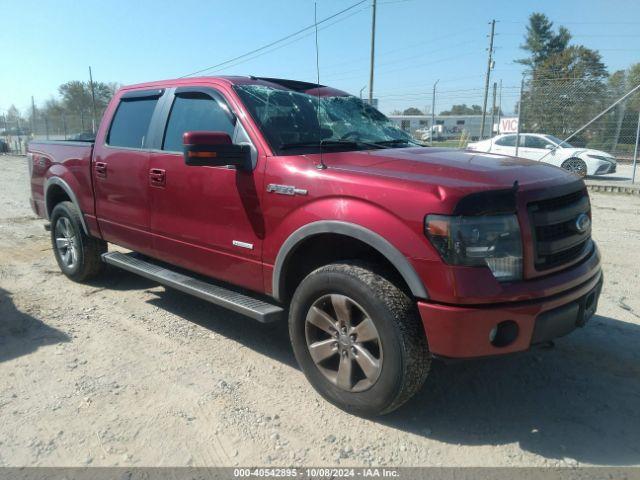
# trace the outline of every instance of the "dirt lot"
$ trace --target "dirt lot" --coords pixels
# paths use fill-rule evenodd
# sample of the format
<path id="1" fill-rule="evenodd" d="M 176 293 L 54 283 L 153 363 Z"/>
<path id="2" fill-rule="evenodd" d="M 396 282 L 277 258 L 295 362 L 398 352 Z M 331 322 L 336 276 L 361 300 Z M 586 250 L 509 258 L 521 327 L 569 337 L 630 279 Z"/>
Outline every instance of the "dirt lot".
<path id="1" fill-rule="evenodd" d="M 90 286 L 69 282 L 58 272 L 42 221 L 34 217 L 28 205 L 28 176 L 24 158 L 0 157 L 0 466 L 153 465 L 319 465 L 465 466 L 613 464 L 640 465 L 640 197 L 593 194 L 595 236 L 604 255 L 606 282 L 597 317 L 585 328 L 558 342 L 553 350 L 538 350 L 517 356 L 448 365 L 436 364 L 423 390 L 404 408 L 375 422 L 350 416 L 323 401 L 310 387 L 295 363 L 284 328 L 270 328 L 121 271 L 112 270 Z"/>

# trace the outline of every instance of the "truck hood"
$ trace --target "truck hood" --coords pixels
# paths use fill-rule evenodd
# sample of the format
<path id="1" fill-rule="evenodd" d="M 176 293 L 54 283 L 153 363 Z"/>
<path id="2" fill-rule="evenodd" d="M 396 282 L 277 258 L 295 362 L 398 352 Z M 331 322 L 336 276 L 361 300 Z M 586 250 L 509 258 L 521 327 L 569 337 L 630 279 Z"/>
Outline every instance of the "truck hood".
<path id="1" fill-rule="evenodd" d="M 410 148 L 373 150 L 327 153 L 323 154 L 323 162 L 331 169 L 369 175 L 380 176 L 405 182 L 426 184 L 430 186 L 465 191 L 472 191 L 509 188 L 517 181 L 521 189 L 545 188 L 577 181 L 575 176 L 564 170 L 544 163 L 494 154 L 451 149 L 424 147 Z M 319 162 L 319 155 L 310 155 L 315 161 Z"/>

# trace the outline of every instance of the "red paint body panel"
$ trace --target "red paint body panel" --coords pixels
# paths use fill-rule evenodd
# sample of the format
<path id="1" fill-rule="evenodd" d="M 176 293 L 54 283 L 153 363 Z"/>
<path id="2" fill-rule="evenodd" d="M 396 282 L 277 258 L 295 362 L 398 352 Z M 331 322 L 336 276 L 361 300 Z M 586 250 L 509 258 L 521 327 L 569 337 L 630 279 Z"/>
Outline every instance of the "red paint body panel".
<path id="1" fill-rule="evenodd" d="M 32 206 L 39 215 L 46 216 L 44 190 L 47 179 L 59 176 L 74 190 L 90 234 L 168 262 L 262 293 L 274 293 L 273 270 L 279 251 L 293 232 L 315 221 L 332 220 L 355 224 L 383 237 L 408 260 L 428 293 L 429 299 L 419 299 L 419 307 L 432 352 L 451 357 L 467 357 L 511 352 L 528 348 L 535 318 L 542 312 L 571 301 L 599 275 L 601 261 L 597 249 L 558 268 L 540 272 L 533 266 L 533 244 L 526 204 L 548 196 L 548 189 L 576 182 L 575 177 L 565 171 L 542 163 L 489 154 L 434 148 L 411 148 L 323 153 L 322 162 L 318 154 L 276 156 L 232 87 L 236 84 L 265 83 L 248 77 L 205 77 L 154 82 L 122 88 L 109 104 L 97 133 L 95 147 L 75 143 L 33 142 L 29 148 L 32 158 Z M 253 171 L 214 167 L 186 167 L 181 155 L 156 149 L 137 150 L 108 147 L 105 141 L 110 124 L 122 94 L 136 90 L 171 89 L 183 86 L 212 88 L 221 93 L 258 151 Z M 424 219 L 427 214 L 451 214 L 459 200 L 472 193 L 510 188 L 518 181 L 518 218 L 523 238 L 524 280 L 510 283 L 499 283 L 487 268 L 446 266 L 424 234 Z M 522 331 L 516 342 L 500 350 L 488 343 L 488 332 L 502 318 L 517 321 Z M 291 186 L 307 193 L 296 195 L 283 195 L 265 192 L 268 184 Z M 319 92 L 321 96 L 341 93 L 325 86 Z"/>
<path id="2" fill-rule="evenodd" d="M 261 256 L 264 225 L 262 220 L 260 198 L 263 190 L 259 168 L 264 168 L 264 159 L 260 160 L 254 172 L 244 172 L 224 167 L 195 167 L 185 166 L 182 155 L 170 153 L 153 153 L 150 168 L 166 170 L 166 185 L 162 187 L 149 186 L 150 214 L 150 229 L 153 235 L 153 255 L 166 261 L 243 287 L 258 291 L 263 290 Z M 240 250 L 232 245 L 233 240 L 239 240 L 253 245 L 253 249 Z"/>
<path id="3" fill-rule="evenodd" d="M 536 319 L 543 313 L 575 301 L 593 290 L 601 279 L 601 274 L 597 271 L 587 281 L 576 287 L 553 297 L 529 302 L 519 302 L 482 306 L 468 306 L 448 305 L 419 301 L 418 306 L 428 341 L 430 351 L 434 354 L 450 358 L 467 358 L 498 355 L 529 350 Z M 516 322 L 520 331 L 514 342 L 504 347 L 495 347 L 489 340 L 491 330 L 500 322 L 509 320 Z"/>

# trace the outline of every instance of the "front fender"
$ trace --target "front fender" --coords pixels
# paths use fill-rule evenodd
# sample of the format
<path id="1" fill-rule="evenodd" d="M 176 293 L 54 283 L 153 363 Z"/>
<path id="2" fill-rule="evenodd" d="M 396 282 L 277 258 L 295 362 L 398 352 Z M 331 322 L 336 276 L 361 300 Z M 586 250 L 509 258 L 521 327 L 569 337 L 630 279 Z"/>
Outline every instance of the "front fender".
<path id="1" fill-rule="evenodd" d="M 270 236 L 270 241 L 265 244 L 265 261 L 267 265 L 273 262 L 273 266 L 271 291 L 276 299 L 282 300 L 284 272 L 288 257 L 302 241 L 312 236 L 324 233 L 334 233 L 351 237 L 369 245 L 380 253 L 398 270 L 416 298 L 429 298 L 424 285 L 410 259 L 432 259 L 434 254 L 429 247 L 422 231 L 422 220 L 410 222 L 406 219 L 402 219 L 375 205 L 361 200 L 340 198 L 325 198 L 305 205 L 290 214 L 284 219 Z"/>

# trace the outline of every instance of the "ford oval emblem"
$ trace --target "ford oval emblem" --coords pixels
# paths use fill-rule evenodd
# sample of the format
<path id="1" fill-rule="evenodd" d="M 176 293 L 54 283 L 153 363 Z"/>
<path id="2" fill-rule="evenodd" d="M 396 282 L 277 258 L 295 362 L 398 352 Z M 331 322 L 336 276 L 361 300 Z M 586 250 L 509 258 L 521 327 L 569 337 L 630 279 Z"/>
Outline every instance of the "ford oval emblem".
<path id="1" fill-rule="evenodd" d="M 587 214 L 583 213 L 576 218 L 575 224 L 575 228 L 577 232 L 582 233 L 586 232 L 589 228 L 591 223 L 591 219 L 590 218 Z"/>

